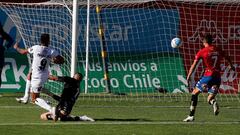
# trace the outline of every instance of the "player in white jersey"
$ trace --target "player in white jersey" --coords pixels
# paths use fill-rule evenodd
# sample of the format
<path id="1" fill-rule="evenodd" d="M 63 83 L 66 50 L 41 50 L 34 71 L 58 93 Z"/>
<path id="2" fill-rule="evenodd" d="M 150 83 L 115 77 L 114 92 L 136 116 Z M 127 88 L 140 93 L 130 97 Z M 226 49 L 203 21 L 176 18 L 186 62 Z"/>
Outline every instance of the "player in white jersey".
<path id="1" fill-rule="evenodd" d="M 29 99 L 30 94 L 29 96 L 31 85 L 31 77 L 32 73 L 30 71 L 27 76 L 26 84 L 25 87 L 24 96 L 20 98 L 16 98 L 16 100 L 17 102 L 27 104 Z"/>
<path id="2" fill-rule="evenodd" d="M 49 47 L 41 45 L 35 45 L 28 49 L 28 52 L 31 54 L 33 54 L 32 70 L 31 85 L 33 94 L 34 93 L 39 93 L 40 90 L 44 83 L 48 80 L 49 70 L 49 64 L 52 58 L 57 56 L 59 54 L 54 50 L 49 48 Z M 33 99 L 35 99 L 34 97 Z"/>
<path id="3" fill-rule="evenodd" d="M 28 53 L 33 55 L 32 65 L 31 69 L 32 73 L 31 80 L 31 94 L 32 102 L 34 103 L 37 97 L 38 98 L 40 94 L 40 92 L 44 84 L 48 79 L 49 71 L 49 65 L 51 60 L 53 59 L 60 58 L 62 59 L 62 63 L 58 63 L 58 64 L 62 64 L 64 61 L 62 57 L 60 56 L 58 52 L 48 46 L 50 41 L 50 37 L 49 34 L 42 34 L 41 37 L 41 44 L 39 45 L 35 45 L 27 49 L 23 49 L 19 48 L 18 43 L 15 44 L 14 47 L 19 53 L 24 54 L 28 54 Z"/>

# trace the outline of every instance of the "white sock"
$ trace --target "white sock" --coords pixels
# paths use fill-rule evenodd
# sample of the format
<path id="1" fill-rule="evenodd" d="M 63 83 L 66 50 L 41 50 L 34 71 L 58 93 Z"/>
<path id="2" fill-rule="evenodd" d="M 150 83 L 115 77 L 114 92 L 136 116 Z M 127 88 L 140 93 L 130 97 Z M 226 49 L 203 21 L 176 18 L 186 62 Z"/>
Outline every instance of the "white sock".
<path id="1" fill-rule="evenodd" d="M 26 82 L 25 90 L 25 94 L 23 98 L 24 100 L 28 100 L 29 96 L 29 95 L 31 84 L 30 82 L 32 81 L 28 80 Z"/>
<path id="2" fill-rule="evenodd" d="M 48 105 L 46 101 L 40 98 L 37 98 L 35 102 L 35 104 L 36 104 L 42 108 L 50 112 L 51 112 L 51 106 L 49 104 Z"/>
<path id="3" fill-rule="evenodd" d="M 213 105 L 215 101 L 216 103 L 216 100 L 215 99 L 211 99 L 213 100 L 210 100 L 210 104 Z"/>

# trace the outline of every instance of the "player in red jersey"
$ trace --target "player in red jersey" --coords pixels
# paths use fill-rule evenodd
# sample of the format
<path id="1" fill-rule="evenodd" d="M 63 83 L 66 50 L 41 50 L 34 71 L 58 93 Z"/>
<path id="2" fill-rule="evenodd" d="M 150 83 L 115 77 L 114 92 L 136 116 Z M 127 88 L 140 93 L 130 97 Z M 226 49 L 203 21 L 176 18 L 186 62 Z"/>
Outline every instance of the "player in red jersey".
<path id="1" fill-rule="evenodd" d="M 194 121 L 194 116 L 198 100 L 198 94 L 204 91 L 207 90 L 209 94 L 207 100 L 209 104 L 213 106 L 214 114 L 218 116 L 219 111 L 219 107 L 217 103 L 215 98 L 218 92 L 221 82 L 221 77 L 220 70 L 221 72 L 220 63 L 223 58 L 228 61 L 229 65 L 232 70 L 236 70 L 235 69 L 229 57 L 226 55 L 224 53 L 221 49 L 211 44 L 213 40 L 211 35 L 207 35 L 204 37 L 203 44 L 204 48 L 202 49 L 196 54 L 195 59 L 193 63 L 190 68 L 189 72 L 187 76 L 187 81 L 189 82 L 191 76 L 196 67 L 197 64 L 201 58 L 205 67 L 204 71 L 204 75 L 202 77 L 195 86 L 195 87 L 192 93 L 191 103 L 190 108 L 190 112 L 189 116 L 185 119 L 182 121 L 189 122 Z"/>

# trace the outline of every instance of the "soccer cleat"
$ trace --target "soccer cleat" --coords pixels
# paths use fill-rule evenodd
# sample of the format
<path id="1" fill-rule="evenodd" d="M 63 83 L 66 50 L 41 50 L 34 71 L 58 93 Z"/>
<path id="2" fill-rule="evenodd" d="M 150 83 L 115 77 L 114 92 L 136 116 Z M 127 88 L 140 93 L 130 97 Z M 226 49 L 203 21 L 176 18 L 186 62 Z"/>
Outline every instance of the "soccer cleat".
<path id="1" fill-rule="evenodd" d="M 219 112 L 219 107 L 217 103 L 218 102 L 214 102 L 213 105 L 214 115 L 218 115 L 220 111 Z"/>
<path id="2" fill-rule="evenodd" d="M 16 100 L 17 102 L 27 104 L 28 102 L 29 101 L 22 98 L 16 98 Z"/>
<path id="3" fill-rule="evenodd" d="M 188 116 L 187 118 L 182 121 L 186 122 L 193 122 L 194 120 L 194 116 Z"/>
<path id="4" fill-rule="evenodd" d="M 81 116 L 79 117 L 81 121 L 89 121 L 94 122 L 95 120 L 85 115 L 83 116 Z"/>

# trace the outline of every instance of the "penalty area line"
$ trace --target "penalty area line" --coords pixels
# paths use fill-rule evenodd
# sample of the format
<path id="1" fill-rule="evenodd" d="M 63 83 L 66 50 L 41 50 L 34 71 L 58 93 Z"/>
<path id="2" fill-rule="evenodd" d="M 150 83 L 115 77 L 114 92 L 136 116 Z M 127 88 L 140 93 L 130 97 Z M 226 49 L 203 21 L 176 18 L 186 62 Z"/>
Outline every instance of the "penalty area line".
<path id="1" fill-rule="evenodd" d="M 0 126 L 40 126 L 57 125 L 225 125 L 240 124 L 240 121 L 226 121 L 222 122 L 218 121 L 212 122 L 193 122 L 182 122 L 172 121 L 170 122 L 166 121 L 164 122 L 68 122 L 44 123 L 24 123 L 26 122 L 20 123 L 0 123 Z"/>

